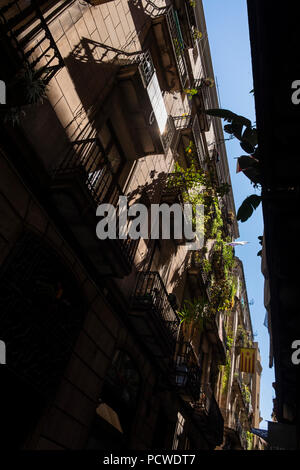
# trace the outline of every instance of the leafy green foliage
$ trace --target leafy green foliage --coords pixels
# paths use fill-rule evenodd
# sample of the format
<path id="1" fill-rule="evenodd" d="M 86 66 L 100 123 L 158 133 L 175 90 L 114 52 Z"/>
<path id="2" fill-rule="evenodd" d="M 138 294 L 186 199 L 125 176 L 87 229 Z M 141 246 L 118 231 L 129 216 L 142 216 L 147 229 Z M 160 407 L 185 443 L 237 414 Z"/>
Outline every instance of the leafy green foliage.
<path id="1" fill-rule="evenodd" d="M 253 343 L 250 337 L 250 333 L 246 331 L 242 325 L 238 325 L 237 330 L 236 339 L 237 337 L 237 343 L 238 343 L 240 347 L 252 347 L 253 345 Z"/>
<path id="2" fill-rule="evenodd" d="M 242 386 L 242 394 L 246 403 L 249 404 L 251 399 L 251 394 L 249 386 L 247 386 L 247 385 L 243 383 Z"/>
<path id="3" fill-rule="evenodd" d="M 247 450 L 252 450 L 253 448 L 253 444 L 254 436 L 250 431 L 246 431 Z"/>
<path id="4" fill-rule="evenodd" d="M 43 101 L 44 98 L 46 98 L 47 86 L 45 81 L 40 75 L 39 71 L 35 70 L 30 67 L 26 67 L 22 73 L 21 77 L 21 81 L 24 82 L 24 86 L 25 96 L 28 104 L 36 104 Z"/>
<path id="5" fill-rule="evenodd" d="M 252 155 L 251 156 L 243 155 L 238 158 L 238 164 L 240 168 L 243 172 L 251 181 L 254 185 L 257 184 L 261 184 L 261 173 L 260 164 L 258 160 Z"/>
<path id="6" fill-rule="evenodd" d="M 255 150 L 255 149 L 250 143 L 246 141 L 242 141 L 240 144 L 240 145 L 242 149 L 243 150 L 247 153 L 252 154 Z"/>
<path id="7" fill-rule="evenodd" d="M 259 164 L 259 160 L 260 158 L 258 150 L 258 137 L 256 128 L 252 126 L 252 124 L 250 120 L 242 116 L 236 114 L 231 111 L 224 109 L 210 109 L 204 112 L 210 115 L 224 119 L 224 121 L 229 123 L 224 126 L 224 131 L 232 136 L 236 137 L 240 142 L 240 147 L 248 154 L 252 157 L 242 156 L 238 159 L 240 167 L 245 175 L 250 179 L 254 186 L 262 184 L 261 168 Z M 242 210 L 248 210 L 250 214 L 250 207 L 248 204 L 248 209 L 245 205 Z M 242 161 L 248 158 L 246 166 Z M 248 219 L 248 217 L 239 220 L 244 221 Z M 252 211 L 250 215 L 254 212 Z"/>
<path id="8" fill-rule="evenodd" d="M 194 208 L 198 205 L 204 205 L 204 221 L 205 231 L 204 235 L 208 238 L 215 238 L 223 225 L 222 213 L 219 207 L 218 197 L 222 197 L 230 192 L 230 184 L 224 183 L 216 187 L 214 180 L 211 174 L 198 168 L 197 163 L 197 156 L 194 143 L 191 141 L 184 151 L 191 166 L 184 168 L 177 162 L 175 164 L 174 173 L 169 176 L 168 183 L 168 187 L 180 189 L 184 202 L 192 204 Z"/>
<path id="9" fill-rule="evenodd" d="M 242 222 L 244 222 L 250 218 L 254 211 L 259 205 L 262 199 L 261 196 L 259 196 L 255 194 L 249 196 L 244 200 L 239 209 L 237 215 L 237 220 L 239 220 Z"/>
<path id="10" fill-rule="evenodd" d="M 192 100 L 193 96 L 197 94 L 199 90 L 195 88 L 190 88 L 192 89 L 186 89 L 182 90 L 188 95 L 188 99 L 191 100 Z"/>
<path id="11" fill-rule="evenodd" d="M 263 236 L 258 236 L 258 239 L 261 246 L 263 245 Z M 257 256 L 260 256 L 261 258 L 262 254 L 262 248 L 257 254 Z"/>
<path id="12" fill-rule="evenodd" d="M 250 127 L 251 129 L 252 125 L 252 124 L 250 120 L 242 116 L 236 114 L 231 111 L 224 109 L 217 108 L 215 109 L 210 109 L 205 111 L 206 113 L 207 114 L 212 116 L 221 118 L 230 123 L 234 123 L 234 125 L 239 124 L 243 126 Z"/>
<path id="13" fill-rule="evenodd" d="M 202 266 L 205 273 L 208 274 L 212 271 L 212 267 L 210 262 L 206 259 L 204 258 L 202 261 Z"/>
<path id="14" fill-rule="evenodd" d="M 245 141 L 249 143 L 252 147 L 256 147 L 258 144 L 258 140 L 257 131 L 255 128 L 251 128 L 247 127 L 244 132 L 242 137 L 243 141 Z M 249 152 L 252 153 L 254 152 Z"/>
<path id="15" fill-rule="evenodd" d="M 231 355 L 229 350 L 228 349 L 226 356 L 226 363 L 223 367 L 222 385 L 221 389 L 222 393 L 226 392 L 228 385 L 231 368 Z"/>
<path id="16" fill-rule="evenodd" d="M 181 320 L 180 324 L 184 322 L 188 324 L 192 323 L 200 325 L 203 325 L 203 321 L 206 316 L 206 312 L 205 307 L 208 302 L 204 299 L 194 299 L 194 301 L 186 300 L 184 302 L 182 309 L 177 312 Z"/>

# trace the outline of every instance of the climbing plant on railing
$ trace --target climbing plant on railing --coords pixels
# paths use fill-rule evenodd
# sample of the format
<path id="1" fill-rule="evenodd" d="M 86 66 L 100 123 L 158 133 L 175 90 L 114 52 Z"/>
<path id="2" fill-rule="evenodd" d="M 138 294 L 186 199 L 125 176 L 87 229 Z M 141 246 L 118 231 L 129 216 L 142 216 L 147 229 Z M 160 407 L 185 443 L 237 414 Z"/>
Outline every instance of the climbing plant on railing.
<path id="1" fill-rule="evenodd" d="M 249 386 L 244 383 L 242 383 L 242 394 L 244 399 L 247 404 L 249 404 L 251 400 L 251 394 Z"/>
<path id="2" fill-rule="evenodd" d="M 190 203 L 194 208 L 198 205 L 204 205 L 204 222 L 205 232 L 204 234 L 206 238 L 215 238 L 223 225 L 222 213 L 219 204 L 219 197 L 222 197 L 230 192 L 230 185 L 227 183 L 223 183 L 217 186 L 213 183 L 215 183 L 210 172 L 200 169 L 197 163 L 197 155 L 194 143 L 191 140 L 185 150 L 189 165 L 186 169 L 177 162 L 175 163 L 174 172 L 169 176 L 168 183 L 168 187 L 173 188 L 177 188 L 181 190 L 184 203 Z"/>
<path id="3" fill-rule="evenodd" d="M 246 331 L 244 327 L 242 325 L 238 325 L 236 335 L 237 345 L 242 348 L 251 347 L 253 346 L 253 342 L 251 338 L 250 337 L 250 333 Z"/>
<path id="4" fill-rule="evenodd" d="M 225 393 L 228 388 L 229 379 L 231 370 L 231 349 L 232 345 L 231 343 L 231 347 L 229 347 L 226 353 L 226 363 L 224 366 L 220 366 L 220 370 L 223 372 L 222 377 L 222 384 L 221 389 L 222 393 Z"/>
<path id="5" fill-rule="evenodd" d="M 234 261 L 234 257 L 233 248 L 227 244 L 229 240 L 223 240 L 223 227 L 224 223 L 218 199 L 229 192 L 230 186 L 226 183 L 216 186 L 215 181 L 209 172 L 199 169 L 194 151 L 194 145 L 191 141 L 185 150 L 187 157 L 189 157 L 189 166 L 185 168 L 176 161 L 174 172 L 169 177 L 168 186 L 172 188 L 176 188 L 180 189 L 184 203 L 190 203 L 194 207 L 197 205 L 204 205 L 204 236 L 206 243 L 208 239 L 215 239 L 211 260 L 205 257 L 206 251 L 200 250 L 195 257 L 196 262 L 201 264 L 205 274 L 210 276 L 208 289 L 210 302 L 206 309 L 206 314 L 212 316 L 221 311 L 228 311 L 232 306 L 235 293 L 235 284 L 231 273 Z M 185 321 L 189 318 L 189 314 L 196 315 L 191 310 L 191 304 L 181 312 Z"/>
<path id="6" fill-rule="evenodd" d="M 247 450 L 252 450 L 253 448 L 254 435 L 249 431 L 246 431 Z"/>

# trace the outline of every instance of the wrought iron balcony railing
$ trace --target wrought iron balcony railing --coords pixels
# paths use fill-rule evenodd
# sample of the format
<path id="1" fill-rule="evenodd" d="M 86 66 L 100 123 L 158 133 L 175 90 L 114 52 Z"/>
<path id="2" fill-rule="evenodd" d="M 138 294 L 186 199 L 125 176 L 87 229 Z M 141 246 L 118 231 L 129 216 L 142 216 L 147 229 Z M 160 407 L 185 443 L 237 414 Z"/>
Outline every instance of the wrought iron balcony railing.
<path id="1" fill-rule="evenodd" d="M 238 386 L 239 391 L 243 401 L 245 409 L 249 415 L 250 414 L 251 414 L 253 410 L 252 408 L 251 399 L 251 393 L 249 389 L 249 392 L 250 396 L 246 397 L 244 382 L 241 372 L 239 370 L 234 373 L 234 379 L 236 382 Z"/>
<path id="2" fill-rule="evenodd" d="M 203 98 L 205 109 L 211 109 L 212 107 L 212 102 L 211 89 L 209 86 L 205 86 L 203 83 L 203 78 L 199 78 L 194 81 L 194 88 L 202 90 L 201 91 L 201 93 Z M 210 115 L 209 117 L 208 115 L 208 119 L 211 119 Z"/>
<path id="3" fill-rule="evenodd" d="M 164 284 L 158 272 L 153 272 L 147 271 L 138 273 L 138 277 L 132 305 L 133 309 L 146 311 L 148 320 L 152 321 L 161 338 L 166 344 L 167 347 L 174 350 L 178 332 L 179 323 L 179 319 L 172 305 Z"/>
<path id="4" fill-rule="evenodd" d="M 195 363 L 196 359 L 193 356 L 193 351 L 190 343 L 185 343 L 185 352 L 177 355 L 176 359 L 175 368 L 175 382 L 179 392 L 183 394 L 188 400 L 197 401 L 200 396 L 201 372 L 199 366 Z"/>
<path id="5" fill-rule="evenodd" d="M 198 115 L 199 119 L 200 125 L 201 130 L 206 132 L 209 131 L 212 117 L 204 112 L 205 110 L 213 108 L 212 93 L 211 88 L 204 83 L 204 78 L 194 80 L 193 88 L 198 90 L 198 93 L 193 96 L 192 104 L 196 107 L 196 111 Z"/>
<path id="6" fill-rule="evenodd" d="M 223 440 L 224 420 L 221 412 L 217 402 L 211 389 L 210 384 L 202 384 L 200 390 L 200 397 L 198 402 L 193 405 L 195 416 L 199 424 L 199 426 L 205 429 L 206 434 L 210 440 L 212 440 L 215 446 L 221 444 Z"/>
<path id="7" fill-rule="evenodd" d="M 177 116 L 173 117 L 174 124 L 176 130 L 183 133 L 187 130 L 190 130 L 191 134 L 196 150 L 199 162 L 200 168 L 205 168 L 206 163 L 205 160 L 205 154 L 203 145 L 201 137 L 201 132 L 199 122 L 197 115 L 191 116 L 193 115 L 185 115 L 183 116 Z"/>
<path id="8" fill-rule="evenodd" d="M 196 38 L 195 32 L 197 31 L 196 26 L 197 26 L 195 14 L 195 8 L 193 8 L 189 0 L 175 0 L 174 3 L 175 8 L 178 14 L 179 19 L 181 27 L 182 34 L 184 42 L 187 47 L 192 48 L 194 45 Z"/>
<path id="9" fill-rule="evenodd" d="M 210 301 L 211 297 L 210 290 L 212 279 L 212 278 L 211 274 L 206 271 L 205 271 L 203 263 L 203 255 L 199 254 L 199 252 L 195 251 L 192 253 L 191 262 L 191 272 L 196 274 L 199 278 L 200 275 L 200 281 L 202 284 L 205 290 L 205 292 L 209 301 Z"/>
<path id="10" fill-rule="evenodd" d="M 139 55 L 137 59 L 139 64 L 139 68 L 145 88 L 147 89 L 151 103 L 153 108 L 153 112 L 155 116 L 158 123 L 159 124 L 162 114 L 166 114 L 165 106 L 163 100 L 161 92 L 157 79 L 155 70 L 150 52 L 151 51 L 145 51 L 144 53 Z M 176 132 L 174 122 L 171 116 L 165 117 L 164 131 L 161 134 L 161 140 L 165 153 L 168 150 L 172 142 Z M 157 84 L 152 83 L 152 87 L 150 82 L 154 82 Z"/>
<path id="11" fill-rule="evenodd" d="M 189 0 L 185 0 L 184 4 L 190 26 L 197 26 L 196 18 L 195 13 L 195 9 L 192 5 L 191 1 Z"/>
<path id="12" fill-rule="evenodd" d="M 64 66 L 63 60 L 49 29 L 40 7 L 41 2 L 34 0 L 30 2 L 23 2 L 15 0 L 9 2 L 0 9 L 0 30 L 2 35 L 9 40 L 15 55 L 12 59 L 17 70 L 27 65 L 38 71 L 38 75 L 47 84 L 59 69 Z"/>
<path id="13" fill-rule="evenodd" d="M 103 202 L 108 202 L 112 204 L 116 204 L 118 199 L 118 193 L 122 193 L 116 185 L 112 186 L 113 178 L 113 173 L 108 158 L 102 145 L 98 138 L 88 138 L 81 140 L 73 141 L 69 150 L 62 162 L 54 170 L 54 178 L 60 175 L 73 174 L 77 174 L 81 176 L 83 181 L 93 200 L 97 205 Z"/>
<path id="14" fill-rule="evenodd" d="M 172 118 L 168 116 L 160 86 L 150 51 L 148 49 L 142 53 L 131 53 L 124 59 L 122 59 L 121 66 L 118 75 L 119 79 L 119 83 L 122 87 L 122 95 L 127 100 L 124 107 L 128 113 L 128 123 L 133 129 L 133 138 L 135 143 L 139 140 L 141 131 L 147 143 L 151 136 L 156 152 L 152 147 L 152 153 L 160 153 L 167 152 L 174 138 L 176 131 Z M 128 83 L 130 79 L 132 80 L 131 88 Z M 140 106 L 135 106 L 137 101 Z"/>
<path id="15" fill-rule="evenodd" d="M 247 441 L 246 432 L 243 427 L 240 421 L 236 415 L 234 424 L 235 426 L 235 430 L 239 437 L 242 448 L 246 450 L 247 448 Z"/>
<path id="16" fill-rule="evenodd" d="M 118 205 L 119 197 L 124 195 L 117 181 L 110 163 L 101 142 L 97 137 L 72 142 L 72 146 L 66 156 L 58 167 L 53 170 L 53 179 L 56 181 L 68 181 L 70 185 L 77 180 L 85 190 L 90 204 L 94 212 L 96 207 L 102 203 L 108 203 L 113 205 L 116 209 L 116 226 L 117 234 L 119 228 Z M 113 241 L 117 243 L 127 263 L 131 266 L 139 240 L 134 240 L 129 238 L 123 239 L 118 238 Z"/>
<path id="17" fill-rule="evenodd" d="M 166 18 L 169 32 L 171 38 L 173 49 L 178 70 L 182 87 L 185 88 L 188 80 L 188 70 L 184 54 L 184 47 L 182 35 L 178 17 L 177 12 L 171 6 L 166 14 Z"/>

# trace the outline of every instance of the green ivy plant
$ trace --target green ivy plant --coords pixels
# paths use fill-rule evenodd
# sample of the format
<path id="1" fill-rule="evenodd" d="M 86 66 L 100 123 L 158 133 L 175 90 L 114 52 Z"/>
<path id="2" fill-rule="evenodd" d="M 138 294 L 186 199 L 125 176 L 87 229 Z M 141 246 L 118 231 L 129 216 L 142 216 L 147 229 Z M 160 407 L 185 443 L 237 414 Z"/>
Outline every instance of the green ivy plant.
<path id="1" fill-rule="evenodd" d="M 249 334 L 242 325 L 238 325 L 237 330 L 236 337 L 237 335 L 237 340 L 239 344 L 240 347 L 244 348 L 253 346 L 253 343 L 250 337 L 249 338 Z"/>
<path id="2" fill-rule="evenodd" d="M 174 172 L 168 179 L 168 187 L 180 189 L 185 203 L 190 203 L 194 208 L 198 205 L 204 205 L 204 218 L 205 234 L 206 238 L 215 238 L 223 225 L 222 214 L 219 205 L 218 197 L 222 197 L 230 192 L 230 185 L 227 183 L 223 183 L 219 186 L 215 186 L 213 179 L 210 173 L 198 168 L 197 161 L 197 156 L 194 143 L 191 140 L 185 149 L 185 153 L 190 165 L 186 168 L 182 167 L 178 162 L 175 163 Z"/>
<path id="3" fill-rule="evenodd" d="M 230 350 L 227 350 L 226 357 L 226 362 L 225 366 L 222 366 L 223 370 L 222 383 L 221 389 L 222 393 L 225 393 L 228 388 L 229 379 L 231 368 L 231 355 Z"/>
<path id="4" fill-rule="evenodd" d="M 254 435 L 249 431 L 246 431 L 247 450 L 252 450 L 253 448 Z"/>
<path id="5" fill-rule="evenodd" d="M 251 399 L 251 394 L 249 386 L 243 383 L 242 384 L 242 394 L 246 403 L 249 404 Z"/>

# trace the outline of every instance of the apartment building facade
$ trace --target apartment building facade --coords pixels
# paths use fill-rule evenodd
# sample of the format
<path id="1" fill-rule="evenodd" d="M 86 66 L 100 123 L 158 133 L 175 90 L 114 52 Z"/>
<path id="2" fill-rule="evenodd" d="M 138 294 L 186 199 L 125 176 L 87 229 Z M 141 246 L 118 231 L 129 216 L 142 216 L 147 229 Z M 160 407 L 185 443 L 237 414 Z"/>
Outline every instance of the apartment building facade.
<path id="1" fill-rule="evenodd" d="M 220 367 L 226 365 L 227 350 L 225 314 L 221 309 L 203 323 L 182 322 L 179 313 L 187 300 L 205 299 L 206 305 L 213 304 L 214 272 L 218 269 L 221 282 L 226 271 L 215 258 L 216 233 L 211 227 L 205 238 L 205 250 L 197 254 L 189 251 L 180 240 L 124 239 L 99 240 L 96 235 L 96 208 L 103 203 L 117 204 L 119 196 L 126 195 L 130 204 L 139 203 L 149 207 L 153 204 L 183 201 L 184 188 L 169 186 L 170 176 L 176 174 L 179 164 L 182 173 L 191 166 L 191 153 L 198 172 L 206 172 L 211 189 L 231 184 L 221 123 L 205 114 L 204 110 L 218 106 L 202 2 L 156 1 L 0 1 L 1 43 L 4 52 L 2 77 L 6 84 L 7 104 L 1 111 L 1 213 L 0 240 L 1 338 L 6 344 L 6 361 L 1 412 L 5 419 L 6 446 L 30 449 L 213 449 L 223 444 L 224 418 L 220 388 Z M 213 200 L 217 203 L 208 223 L 219 217 L 219 235 L 228 242 L 238 237 L 233 196 L 230 188 Z"/>
<path id="2" fill-rule="evenodd" d="M 219 377 L 218 392 L 218 398 L 224 418 L 224 440 L 223 449 L 244 450 L 261 449 L 258 438 L 251 433 L 252 428 L 258 428 L 261 420 L 259 407 L 260 397 L 260 381 L 262 369 L 260 361 L 260 354 L 258 344 L 254 339 L 242 261 L 236 258 L 235 271 L 237 286 L 234 305 L 226 319 L 226 327 L 228 342 L 227 359 L 226 364 Z M 241 367 L 243 348 L 249 349 L 253 355 L 252 360 L 254 364 L 249 364 L 249 370 Z"/>

